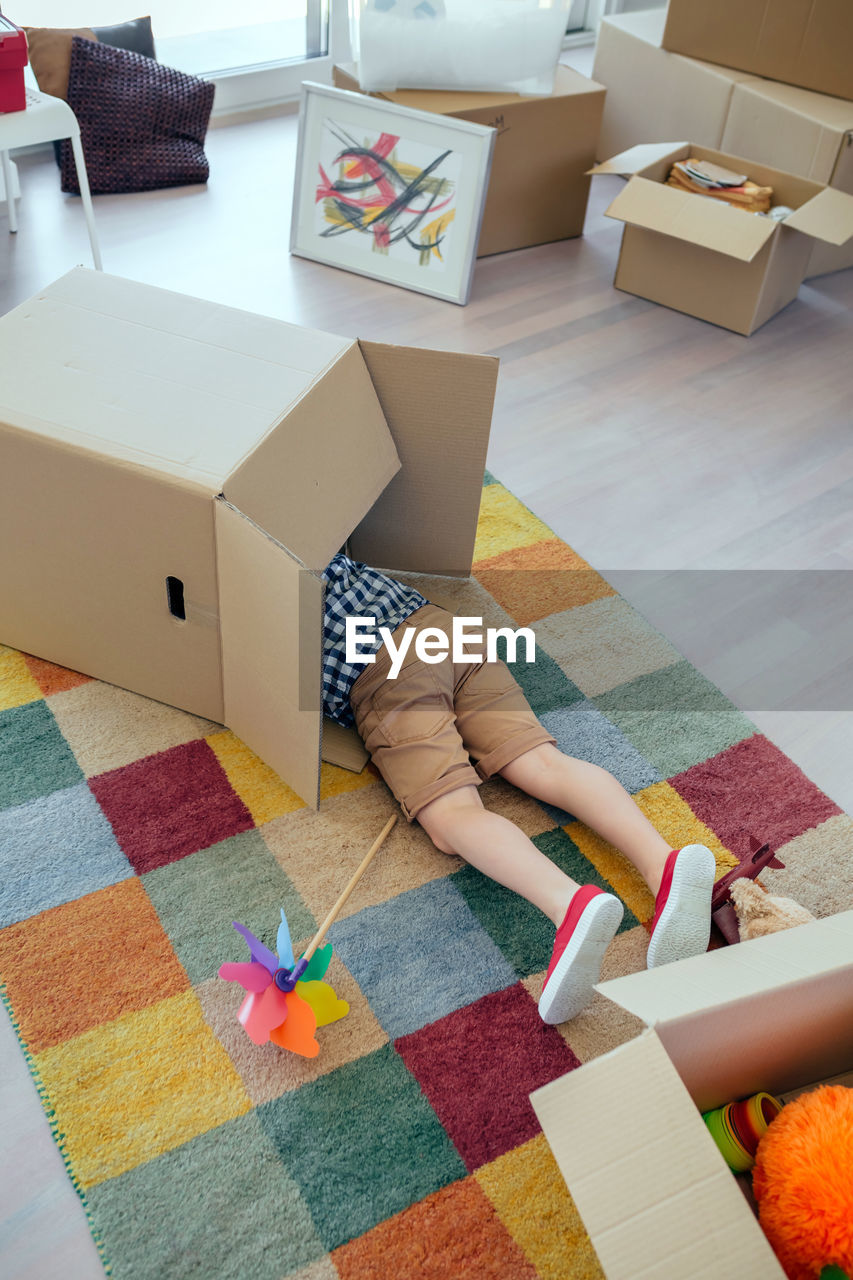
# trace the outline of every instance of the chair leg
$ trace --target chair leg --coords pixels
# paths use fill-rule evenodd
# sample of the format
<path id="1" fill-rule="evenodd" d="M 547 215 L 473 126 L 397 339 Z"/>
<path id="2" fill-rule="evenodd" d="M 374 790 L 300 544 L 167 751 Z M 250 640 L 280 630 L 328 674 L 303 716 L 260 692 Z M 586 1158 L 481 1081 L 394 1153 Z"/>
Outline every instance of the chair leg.
<path id="1" fill-rule="evenodd" d="M 95 268 L 99 270 L 103 270 L 99 246 L 95 226 L 94 215 L 84 155 L 79 135 L 70 137 L 77 174 L 80 194 L 84 209 Z"/>
<path id="2" fill-rule="evenodd" d="M 2 163 L 2 171 L 6 194 L 7 207 L 10 233 L 17 233 L 17 220 L 13 188 L 12 168 L 8 150 L 3 150 L 0 154 L 0 163 Z"/>

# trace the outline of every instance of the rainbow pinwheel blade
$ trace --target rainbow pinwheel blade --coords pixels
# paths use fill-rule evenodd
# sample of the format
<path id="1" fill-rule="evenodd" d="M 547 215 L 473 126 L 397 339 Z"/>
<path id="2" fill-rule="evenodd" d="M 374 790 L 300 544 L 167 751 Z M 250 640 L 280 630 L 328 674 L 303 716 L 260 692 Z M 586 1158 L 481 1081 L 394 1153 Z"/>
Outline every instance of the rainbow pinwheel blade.
<path id="1" fill-rule="evenodd" d="M 264 965 L 272 975 L 279 967 L 276 955 L 253 935 L 248 928 L 238 922 L 234 921 L 233 926 L 245 940 L 249 948 L 251 959 Z"/>
<path id="2" fill-rule="evenodd" d="M 273 981 L 260 995 L 251 992 L 247 994 L 237 1013 L 238 1019 L 252 1040 L 257 1044 L 265 1044 L 271 1038 L 270 1033 L 284 1022 L 288 1015 L 287 994 L 279 990 Z"/>
<path id="3" fill-rule="evenodd" d="M 319 981 L 298 982 L 296 989 L 296 993 L 311 1006 L 315 1016 L 317 1027 L 328 1025 L 345 1016 L 349 1011 L 349 1005 L 346 1001 L 339 999 L 333 989 L 326 983 Z"/>
<path id="4" fill-rule="evenodd" d="M 281 912 L 281 923 L 278 930 L 277 939 L 278 963 L 281 968 L 292 969 L 294 965 L 294 955 L 290 933 L 284 910 L 282 907 Z"/>
<path id="5" fill-rule="evenodd" d="M 246 992 L 259 993 L 263 992 L 272 980 L 272 976 L 267 968 L 262 964 L 255 961 L 250 962 L 224 963 L 218 971 L 219 977 L 227 981 L 239 982 Z"/>
<path id="6" fill-rule="evenodd" d="M 306 982 L 322 979 L 327 971 L 333 952 L 333 947 L 331 943 L 327 943 L 326 945 L 318 949 L 309 960 L 307 968 L 301 976 L 301 980 Z"/>
<path id="7" fill-rule="evenodd" d="M 290 1051 L 309 1058 L 317 1056 L 320 1047 L 314 1036 L 317 1023 L 313 1009 L 295 991 L 287 994 L 287 1017 L 283 1024 L 272 1029 L 269 1039 L 274 1043 Z"/>

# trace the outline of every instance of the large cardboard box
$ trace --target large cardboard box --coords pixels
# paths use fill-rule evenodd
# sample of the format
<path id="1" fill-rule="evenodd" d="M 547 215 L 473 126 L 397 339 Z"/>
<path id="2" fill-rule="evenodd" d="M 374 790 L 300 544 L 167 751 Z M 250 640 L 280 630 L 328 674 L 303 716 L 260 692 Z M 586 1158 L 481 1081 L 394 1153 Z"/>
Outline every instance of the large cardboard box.
<path id="1" fill-rule="evenodd" d="M 616 154 L 642 142 L 686 136 L 705 146 L 720 148 L 735 84 L 752 78 L 748 73 L 668 53 L 660 47 L 666 11 L 650 10 L 602 18 L 597 38 L 592 76 L 607 88 L 597 159 Z"/>
<path id="2" fill-rule="evenodd" d="M 839 97 L 853 98 L 853 6 L 849 0 L 669 0 L 662 45 L 666 50 L 748 71 L 755 74 Z"/>
<path id="3" fill-rule="evenodd" d="M 768 164 L 853 194 L 853 106 L 849 102 L 667 52 L 660 46 L 666 12 L 657 10 L 611 17 L 601 22 L 592 75 L 607 87 L 598 158 L 619 153 L 639 143 L 688 135 L 701 145 L 755 157 Z M 816 243 L 806 274 L 808 278 L 853 265 L 853 244 L 842 248 Z"/>
<path id="4" fill-rule="evenodd" d="M 853 1070 L 853 911 L 827 919 L 660 968 L 599 984 L 599 992 L 643 1021 L 650 1028 L 632 1040 L 531 1094 L 531 1100 L 608 1280 L 784 1280 L 784 1274 L 758 1224 L 748 1200 L 721 1157 L 700 1113 L 764 1090 L 779 1097 Z"/>
<path id="5" fill-rule="evenodd" d="M 229 726 L 309 804 L 318 806 L 320 756 L 350 763 L 353 741 L 331 723 L 324 733 L 321 707 L 322 569 L 347 540 L 354 556 L 378 567 L 454 575 L 470 573 L 497 370 L 495 358 L 392 346 L 337 337 L 80 268 L 76 269 L 0 319 L 0 542 L 0 636 L 6 644 Z"/>
<path id="6" fill-rule="evenodd" d="M 630 175 L 630 180 L 604 213 L 625 223 L 614 286 L 748 336 L 794 299 L 803 281 L 814 239 L 840 246 L 853 236 L 853 197 L 748 159 L 688 143 L 638 146 L 594 168 L 592 172 Z M 750 175 L 759 184 L 773 186 L 775 203 L 787 205 L 795 211 L 782 223 L 733 208 L 721 201 L 668 186 L 666 180 L 674 161 L 692 156 Z"/>
<path id="7" fill-rule="evenodd" d="M 766 80 L 745 80 L 734 87 L 720 148 L 739 154 L 760 156 L 764 162 L 830 185 L 837 190 L 853 195 L 853 102 Z M 816 244 L 809 263 L 807 278 L 853 266 L 853 241 L 840 248 L 826 244 Z"/>
<path id="8" fill-rule="evenodd" d="M 525 97 L 509 94 L 401 90 L 373 95 L 410 108 L 444 114 L 494 127 L 497 133 L 478 247 L 479 257 L 582 235 L 589 190 L 588 169 L 597 157 L 597 144 L 605 96 L 605 88 L 563 65 L 558 66 L 553 94 L 546 97 Z M 334 67 L 335 86 L 359 92 L 354 67 Z"/>

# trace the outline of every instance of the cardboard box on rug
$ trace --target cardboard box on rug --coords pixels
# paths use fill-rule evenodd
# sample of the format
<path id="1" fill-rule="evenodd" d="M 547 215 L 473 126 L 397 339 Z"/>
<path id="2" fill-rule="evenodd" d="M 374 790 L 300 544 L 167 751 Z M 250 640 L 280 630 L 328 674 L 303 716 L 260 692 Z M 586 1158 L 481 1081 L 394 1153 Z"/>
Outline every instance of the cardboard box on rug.
<path id="1" fill-rule="evenodd" d="M 759 1226 L 746 1195 L 724 1161 L 700 1114 L 763 1090 L 777 1096 L 830 1079 L 853 1068 L 853 912 L 848 912 L 660 968 L 601 983 L 600 994 L 645 1021 L 647 1031 L 531 1094 L 532 1104 L 609 1280 L 633 1280 L 639 1273 L 660 1280 L 717 1280 L 724 1276 L 783 1280 L 784 1273 Z"/>
<path id="2" fill-rule="evenodd" d="M 358 738 L 323 720 L 321 709 L 323 568 L 347 540 L 354 556 L 379 567 L 460 576 L 470 573 L 497 371 L 497 359 L 341 338 L 78 267 L 0 319 L 4 372 L 0 394 L 0 524 L 9 553 L 0 559 L 0 636 L 6 644 L 228 726 L 306 801 L 318 806 L 320 757 L 357 767 L 366 759 Z"/>
<path id="3" fill-rule="evenodd" d="M 620 174 L 630 179 L 604 213 L 625 223 L 614 283 L 617 288 L 749 336 L 797 296 L 815 240 L 841 246 L 853 236 L 853 197 L 740 156 L 703 147 L 691 142 L 640 145 L 593 168 L 592 173 Z M 691 157 L 748 175 L 753 182 L 774 188 L 773 204 L 787 205 L 795 211 L 782 222 L 734 208 L 724 202 L 666 185 L 673 162 Z"/>
<path id="4" fill-rule="evenodd" d="M 701 145 L 759 158 L 762 162 L 853 194 L 853 105 L 846 101 L 669 52 L 661 47 L 665 10 L 654 10 L 609 17 L 601 22 L 592 76 L 607 87 L 599 150 L 599 159 L 655 139 L 687 135 Z M 853 266 L 853 247 L 815 244 L 805 278 Z"/>
<path id="5" fill-rule="evenodd" d="M 662 44 L 665 49 L 831 95 L 853 99 L 853 7 L 848 0 L 712 0 L 669 0 Z"/>
<path id="6" fill-rule="evenodd" d="M 605 88 L 568 67 L 558 65 L 553 93 L 546 97 L 526 97 L 512 94 L 401 90 L 370 95 L 414 109 L 435 112 L 494 127 L 497 133 L 478 246 L 479 257 L 582 235 L 589 190 L 588 170 L 597 156 L 597 144 L 605 97 Z M 360 87 L 352 66 L 335 66 L 332 79 L 337 87 L 358 92 Z"/>
<path id="7" fill-rule="evenodd" d="M 619 153 L 639 143 L 665 138 L 690 137 L 701 145 L 720 148 L 734 86 L 739 82 L 754 79 L 747 73 L 670 53 L 660 48 L 666 12 L 660 9 L 604 17 L 599 27 L 592 75 L 607 89 L 598 149 L 598 160 Z"/>

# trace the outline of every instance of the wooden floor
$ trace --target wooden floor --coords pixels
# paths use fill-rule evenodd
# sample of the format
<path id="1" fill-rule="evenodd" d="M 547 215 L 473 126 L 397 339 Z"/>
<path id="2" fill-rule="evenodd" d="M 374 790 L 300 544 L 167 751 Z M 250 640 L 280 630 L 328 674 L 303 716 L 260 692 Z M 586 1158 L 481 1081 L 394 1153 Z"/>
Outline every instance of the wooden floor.
<path id="1" fill-rule="evenodd" d="M 502 368 L 488 465 L 494 474 L 621 590 L 839 804 L 853 811 L 853 435 L 853 270 L 811 282 L 786 310 L 748 340 L 612 289 L 621 227 L 601 215 L 621 180 L 595 179 L 584 238 L 482 260 L 476 267 L 471 303 L 463 309 L 288 256 L 287 245 L 296 135 L 294 115 L 212 130 L 207 143 L 212 179 L 207 187 L 96 199 L 96 215 L 106 271 L 342 334 L 500 355 Z M 102 1271 L 5 1015 L 0 1017 L 0 1272 L 9 1280 L 88 1280 Z M 51 157 L 22 159 L 18 235 L 7 237 L 0 218 L 0 310 L 5 311 L 78 263 L 91 264 L 79 201 L 62 196 Z"/>

